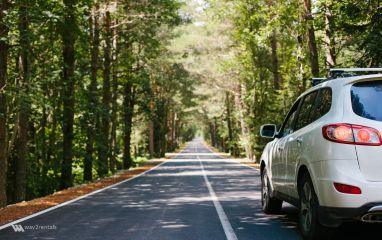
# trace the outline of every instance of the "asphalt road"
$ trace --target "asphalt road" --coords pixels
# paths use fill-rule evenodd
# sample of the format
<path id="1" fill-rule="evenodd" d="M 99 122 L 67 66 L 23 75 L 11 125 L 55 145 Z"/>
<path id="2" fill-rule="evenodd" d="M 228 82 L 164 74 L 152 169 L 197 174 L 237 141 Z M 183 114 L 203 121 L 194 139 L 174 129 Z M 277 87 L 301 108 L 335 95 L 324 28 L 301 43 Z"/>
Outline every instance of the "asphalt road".
<path id="1" fill-rule="evenodd" d="M 231 160 L 223 159 L 217 156 L 204 146 L 201 140 L 194 140 L 178 156 L 141 176 L 113 187 L 19 223 L 23 228 L 25 232 L 16 232 L 11 226 L 0 231 L 0 240 L 37 239 L 138 239 L 170 239 L 181 240 L 196 239 L 201 240 L 226 239 L 230 240 L 243 239 L 264 239 L 275 240 L 300 239 L 297 227 L 297 209 L 287 204 L 283 205 L 283 211 L 281 215 L 265 215 L 261 212 L 259 171 Z M 374 226 L 357 224 L 343 227 L 339 230 L 335 239 L 365 236 L 362 231 L 378 233 L 378 228 Z"/>

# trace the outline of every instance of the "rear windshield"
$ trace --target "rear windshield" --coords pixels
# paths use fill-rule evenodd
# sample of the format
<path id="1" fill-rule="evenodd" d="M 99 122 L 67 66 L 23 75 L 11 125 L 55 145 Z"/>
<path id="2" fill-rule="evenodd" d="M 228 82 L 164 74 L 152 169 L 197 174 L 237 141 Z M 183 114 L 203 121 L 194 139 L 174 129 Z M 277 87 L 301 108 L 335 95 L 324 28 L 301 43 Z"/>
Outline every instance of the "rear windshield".
<path id="1" fill-rule="evenodd" d="M 382 81 L 374 81 L 368 82 L 357 83 L 352 86 L 351 90 L 351 94 L 353 111 L 358 115 L 365 118 L 373 120 L 382 121 Z"/>

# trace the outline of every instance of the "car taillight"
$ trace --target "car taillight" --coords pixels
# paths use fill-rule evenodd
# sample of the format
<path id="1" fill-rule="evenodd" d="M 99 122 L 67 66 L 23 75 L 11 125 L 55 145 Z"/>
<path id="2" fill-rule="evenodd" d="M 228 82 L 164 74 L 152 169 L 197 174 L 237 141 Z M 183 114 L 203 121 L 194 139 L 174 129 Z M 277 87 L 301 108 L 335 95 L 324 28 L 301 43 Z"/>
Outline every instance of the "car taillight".
<path id="1" fill-rule="evenodd" d="M 382 145 L 382 140 L 381 135 L 378 130 L 368 127 L 358 125 L 346 124 L 332 124 L 323 127 L 323 134 L 324 138 L 330 141 L 347 144 L 364 145 L 374 146 L 378 146 Z"/>
<path id="2" fill-rule="evenodd" d="M 334 186 L 337 191 L 342 193 L 349 194 L 361 194 L 362 192 L 360 188 L 355 186 L 348 185 L 339 183 L 334 183 Z"/>

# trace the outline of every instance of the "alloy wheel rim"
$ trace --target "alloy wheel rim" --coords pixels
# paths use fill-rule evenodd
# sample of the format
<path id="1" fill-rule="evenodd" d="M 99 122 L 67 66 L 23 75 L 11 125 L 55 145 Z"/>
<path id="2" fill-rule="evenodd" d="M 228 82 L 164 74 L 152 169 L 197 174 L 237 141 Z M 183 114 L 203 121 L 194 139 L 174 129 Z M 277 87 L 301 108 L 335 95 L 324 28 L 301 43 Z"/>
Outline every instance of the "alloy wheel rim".
<path id="1" fill-rule="evenodd" d="M 303 196 L 301 200 L 301 222 L 304 229 L 304 230 L 308 232 L 311 228 L 312 222 L 312 194 L 310 185 L 307 183 L 306 182 L 303 188 Z"/>
<path id="2" fill-rule="evenodd" d="M 264 173 L 263 178 L 262 184 L 263 182 L 262 191 L 262 205 L 264 206 L 266 202 L 266 200 L 268 196 L 268 184 L 267 180 L 268 180 L 265 174 Z"/>

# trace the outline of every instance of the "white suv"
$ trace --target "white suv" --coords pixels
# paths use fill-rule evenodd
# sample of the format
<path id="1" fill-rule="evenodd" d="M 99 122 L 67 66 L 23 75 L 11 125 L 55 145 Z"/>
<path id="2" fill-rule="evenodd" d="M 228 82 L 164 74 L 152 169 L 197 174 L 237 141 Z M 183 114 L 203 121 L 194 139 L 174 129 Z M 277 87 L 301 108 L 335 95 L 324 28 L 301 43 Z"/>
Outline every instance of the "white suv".
<path id="1" fill-rule="evenodd" d="M 279 131 L 276 130 L 276 125 L 268 124 L 261 127 L 260 133 L 262 137 L 275 139 L 266 145 L 261 158 L 262 194 L 262 205 L 265 213 L 277 213 L 281 208 L 283 200 L 299 207 L 300 230 L 305 239 L 322 239 L 345 221 L 360 220 L 367 222 L 382 222 L 382 74 L 369 75 L 329 79 L 310 89 L 299 97 L 287 115 Z"/>

